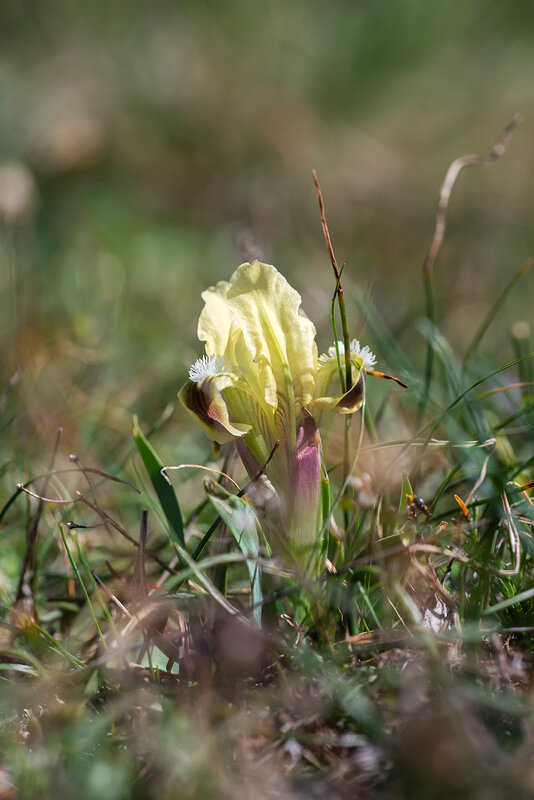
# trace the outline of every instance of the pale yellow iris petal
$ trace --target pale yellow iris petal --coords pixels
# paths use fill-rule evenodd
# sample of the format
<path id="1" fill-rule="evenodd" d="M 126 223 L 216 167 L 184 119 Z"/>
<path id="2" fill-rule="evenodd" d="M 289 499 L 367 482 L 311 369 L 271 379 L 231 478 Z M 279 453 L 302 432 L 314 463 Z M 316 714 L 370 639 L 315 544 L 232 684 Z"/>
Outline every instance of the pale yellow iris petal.
<path id="1" fill-rule="evenodd" d="M 234 325 L 242 332 L 246 346 L 258 368 L 260 384 L 266 401 L 276 409 L 281 396 L 292 396 L 300 407 L 307 405 L 313 394 L 315 366 L 317 358 L 315 339 L 315 325 L 300 312 L 301 297 L 273 266 L 256 262 L 240 265 L 231 277 L 226 296 L 229 312 Z"/>
<path id="2" fill-rule="evenodd" d="M 199 317 L 197 332 L 199 340 L 205 342 L 205 348 L 208 356 L 218 355 L 223 356 L 227 347 L 233 325 L 232 317 L 226 297 L 229 285 L 227 281 L 219 281 L 216 285 L 201 293 L 205 305 Z"/>
<path id="3" fill-rule="evenodd" d="M 220 356 L 224 362 L 232 366 L 233 371 L 242 377 L 253 390 L 257 390 L 258 396 L 262 395 L 259 382 L 258 365 L 254 363 L 252 352 L 247 348 L 242 331 L 235 322 L 231 305 L 226 297 L 231 283 L 222 281 L 202 293 L 205 304 L 200 316 L 197 331 L 199 339 L 205 342 L 205 348 L 208 356 Z"/>
<path id="4" fill-rule="evenodd" d="M 256 261 L 239 266 L 227 282 L 222 281 L 202 294 L 205 304 L 199 319 L 198 336 L 205 343 L 207 356 L 220 356 L 248 389 L 240 404 L 233 401 L 234 408 L 229 410 L 229 418 L 234 421 L 235 406 L 239 405 L 239 422 L 251 421 L 253 429 L 258 424 L 258 407 L 262 433 L 269 432 L 269 438 L 261 449 L 268 452 L 278 438 L 281 442 L 279 460 L 284 449 L 288 458 L 295 445 L 297 418 L 313 397 L 317 356 L 314 325 L 300 309 L 301 297 L 273 266 Z M 228 401 L 230 395 L 226 391 L 223 396 Z"/>

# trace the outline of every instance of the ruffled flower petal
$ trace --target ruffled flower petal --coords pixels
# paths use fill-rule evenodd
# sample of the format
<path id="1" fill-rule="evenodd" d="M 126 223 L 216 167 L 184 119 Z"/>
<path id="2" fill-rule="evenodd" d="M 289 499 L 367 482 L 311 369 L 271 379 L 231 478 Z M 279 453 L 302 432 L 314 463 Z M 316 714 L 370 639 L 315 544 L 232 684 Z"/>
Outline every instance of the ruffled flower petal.
<path id="1" fill-rule="evenodd" d="M 301 298 L 274 266 L 255 262 L 243 264 L 236 269 L 229 282 L 221 282 L 202 294 L 205 305 L 200 317 L 198 329 L 199 338 L 206 342 L 207 355 L 219 354 L 231 363 L 239 366 L 243 377 L 251 386 L 260 387 L 263 399 L 275 409 L 280 401 L 287 398 L 291 407 L 305 407 L 313 396 L 315 366 L 317 358 L 315 339 L 315 326 L 300 310 Z"/>

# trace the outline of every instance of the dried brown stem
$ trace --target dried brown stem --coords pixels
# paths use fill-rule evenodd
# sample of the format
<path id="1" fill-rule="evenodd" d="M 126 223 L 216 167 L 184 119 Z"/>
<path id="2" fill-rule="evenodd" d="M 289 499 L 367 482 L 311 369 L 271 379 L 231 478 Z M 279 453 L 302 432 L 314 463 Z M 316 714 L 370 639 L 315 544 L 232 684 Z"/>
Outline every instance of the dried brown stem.
<path id="1" fill-rule="evenodd" d="M 66 499 L 58 498 L 50 498 L 43 495 L 37 493 L 29 489 L 24 485 L 24 484 L 21 483 L 17 484 L 17 491 L 23 492 L 29 496 L 39 500 L 39 502 L 43 504 L 46 503 L 58 504 L 63 505 L 76 503 L 79 500 L 76 498 L 70 498 Z"/>
<path id="2" fill-rule="evenodd" d="M 450 165 L 441 187 L 436 217 L 434 234 L 423 265 L 423 275 L 426 298 L 426 311 L 428 319 L 435 325 L 437 321 L 437 313 L 434 280 L 434 264 L 442 244 L 446 227 L 447 210 L 453 187 L 460 172 L 465 167 L 480 164 L 489 164 L 494 162 L 504 154 L 513 131 L 522 120 L 521 115 L 515 115 L 505 128 L 489 154 L 485 156 L 479 155 L 469 155 L 458 158 Z M 432 341 L 428 341 L 425 374 L 425 383 L 419 406 L 419 422 L 421 421 L 428 402 L 432 377 L 434 360 L 434 350 Z"/>
<path id="3" fill-rule="evenodd" d="M 139 548 L 139 542 L 134 539 L 130 534 L 102 509 L 98 505 L 93 503 L 85 497 L 80 491 L 76 492 L 77 499 L 96 512 L 103 522 L 110 525 L 137 548 Z M 176 571 L 158 557 L 155 553 L 148 549 L 145 552 L 165 570 L 175 574 Z"/>
<path id="4" fill-rule="evenodd" d="M 331 262 L 335 275 L 337 281 L 339 281 L 340 274 L 335 255 L 326 219 L 324 203 L 322 193 L 315 169 L 312 169 L 312 174 L 316 189 L 319 203 L 322 227 L 328 250 Z M 342 293 L 341 285 L 339 284 L 338 293 Z"/>
<path id="5" fill-rule="evenodd" d="M 252 485 L 260 479 L 265 472 L 275 453 L 280 444 L 280 440 L 277 440 L 274 445 L 265 463 L 260 469 L 250 480 L 238 493 L 238 497 L 243 497 Z"/>
<path id="6" fill-rule="evenodd" d="M 148 596 L 145 568 L 145 561 L 146 545 L 148 526 L 148 511 L 144 509 L 141 513 L 141 518 L 139 542 L 139 546 L 134 568 L 132 579 L 132 601 L 134 609 L 142 605 L 146 600 Z"/>
<path id="7" fill-rule="evenodd" d="M 98 585 L 106 595 L 121 611 L 130 620 L 134 620 L 135 618 L 121 602 L 111 591 L 104 582 L 98 575 L 93 568 L 89 568 L 93 577 Z"/>
<path id="8" fill-rule="evenodd" d="M 434 264 L 442 243 L 446 227 L 446 216 L 451 193 L 459 174 L 464 167 L 480 164 L 489 164 L 495 162 L 505 153 L 513 132 L 523 119 L 521 115 L 516 114 L 506 127 L 488 155 L 467 155 L 459 158 L 452 162 L 447 172 L 441 188 L 436 216 L 435 228 L 433 238 L 424 263 L 423 270 L 424 275 L 428 276 L 432 274 Z"/>
<path id="9" fill-rule="evenodd" d="M 79 460 L 78 456 L 72 453 L 69 457 L 70 463 L 74 463 L 85 479 L 88 485 L 92 497 L 94 502 L 97 503 L 97 499 L 93 484 L 86 470 Z"/>

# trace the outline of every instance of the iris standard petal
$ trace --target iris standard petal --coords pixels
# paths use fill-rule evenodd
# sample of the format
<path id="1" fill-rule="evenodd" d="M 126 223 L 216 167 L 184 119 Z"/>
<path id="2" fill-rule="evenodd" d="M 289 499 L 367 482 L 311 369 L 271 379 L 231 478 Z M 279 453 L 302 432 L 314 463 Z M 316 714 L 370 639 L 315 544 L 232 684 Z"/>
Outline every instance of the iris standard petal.
<path id="1" fill-rule="evenodd" d="M 301 298 L 274 266 L 256 262 L 242 264 L 232 275 L 226 295 L 233 322 L 242 332 L 246 346 L 258 367 L 260 380 L 265 399 L 273 408 L 277 407 L 281 397 L 290 397 L 301 407 L 307 405 L 313 395 L 315 366 L 317 357 L 315 341 L 315 326 L 300 310 Z"/>

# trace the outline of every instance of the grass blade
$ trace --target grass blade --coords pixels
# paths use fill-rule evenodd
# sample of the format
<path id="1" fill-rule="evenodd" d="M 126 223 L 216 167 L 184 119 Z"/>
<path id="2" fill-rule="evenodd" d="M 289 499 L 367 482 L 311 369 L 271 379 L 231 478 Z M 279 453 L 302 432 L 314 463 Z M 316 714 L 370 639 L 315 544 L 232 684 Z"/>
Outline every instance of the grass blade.
<path id="1" fill-rule="evenodd" d="M 524 263 L 516 274 L 512 278 L 495 302 L 486 315 L 471 343 L 466 352 L 464 360 L 464 365 L 466 365 L 476 352 L 482 339 L 491 323 L 504 304 L 511 291 L 524 275 L 529 271 L 534 261 L 530 260 Z"/>
<path id="2" fill-rule="evenodd" d="M 170 535 L 172 540 L 185 547 L 183 519 L 180 508 L 174 489 L 162 475 L 161 470 L 164 465 L 140 429 L 137 416 L 133 417 L 133 434 L 135 443 L 158 498 L 169 526 Z"/>
<path id="3" fill-rule="evenodd" d="M 104 648 L 106 651 L 108 647 L 101 629 L 95 612 L 88 593 L 82 578 L 75 560 L 68 545 L 64 529 L 61 523 L 59 527 L 64 547 L 73 570 L 82 590 L 85 599 L 95 626 L 96 630 Z"/>
<path id="4" fill-rule="evenodd" d="M 532 588 L 519 593 L 512 597 L 506 599 L 492 606 L 488 607 L 481 612 L 482 617 L 492 614 L 497 613 L 509 607 L 520 603 L 534 596 L 534 588 Z"/>

